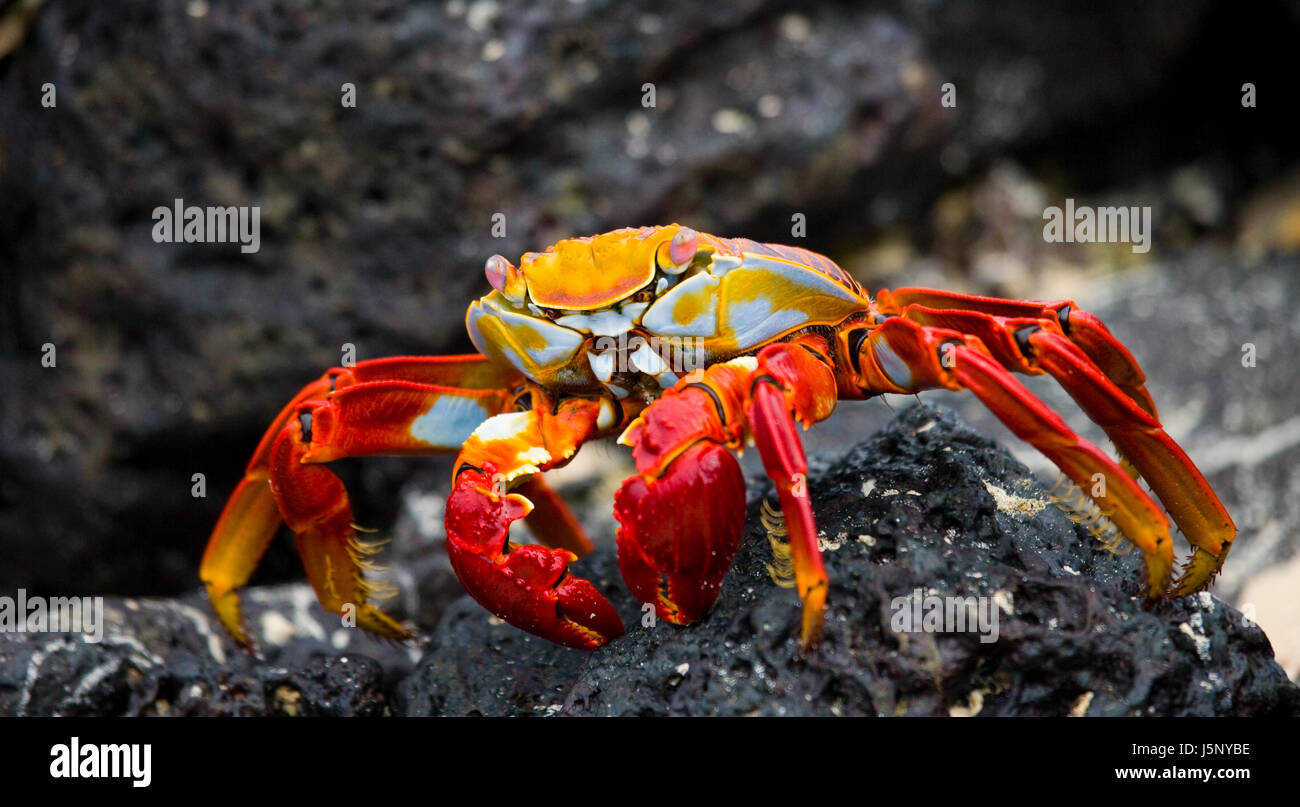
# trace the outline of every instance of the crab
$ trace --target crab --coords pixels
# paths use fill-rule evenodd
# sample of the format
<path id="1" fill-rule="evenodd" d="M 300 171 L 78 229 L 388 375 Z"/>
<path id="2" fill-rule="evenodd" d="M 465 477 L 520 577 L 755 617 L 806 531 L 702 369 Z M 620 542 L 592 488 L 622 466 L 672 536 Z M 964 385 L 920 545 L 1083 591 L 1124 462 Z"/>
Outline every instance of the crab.
<path id="1" fill-rule="evenodd" d="M 468 308 L 467 327 L 477 355 L 378 358 L 332 369 L 289 401 L 264 435 L 206 545 L 200 573 L 217 616 L 239 644 L 252 647 L 237 597 L 283 520 L 291 529 L 308 578 L 322 606 L 372 633 L 404 641 L 414 634 L 375 605 L 375 584 L 366 574 L 375 545 L 359 539 L 346 490 L 327 463 L 349 456 L 457 453 L 444 520 L 450 564 L 468 593 L 491 613 L 523 630 L 568 647 L 590 650 L 624 634 L 619 614 L 593 584 L 570 571 L 570 564 L 594 546 L 543 476 L 569 462 L 584 443 L 609 436 L 630 447 L 636 470 L 615 495 L 619 570 L 630 591 L 665 621 L 683 626 L 700 620 L 712 607 L 744 532 L 745 482 L 734 453 L 754 444 L 778 495 L 801 614 L 799 641 L 807 651 L 821 636 L 829 584 L 819 550 L 799 431 L 830 416 L 838 401 L 939 388 L 971 391 L 1014 433 L 1044 454 L 1093 500 L 1092 507 L 1145 555 L 1144 595 L 1151 603 L 1203 590 L 1221 569 L 1237 530 L 1197 466 L 1162 428 L 1139 365 L 1099 320 L 1070 301 L 1015 301 L 914 287 L 870 294 L 831 259 L 803 248 L 719 238 L 674 223 L 563 240 L 514 264 L 498 254 L 486 260 L 485 275 L 493 290 Z M 1053 377 L 1116 444 L 1118 460 L 1076 434 L 1016 378 L 1016 373 Z M 1169 518 L 1138 480 L 1147 482 L 1193 548 L 1177 579 Z M 508 529 L 523 518 L 540 544 L 512 543 Z"/>

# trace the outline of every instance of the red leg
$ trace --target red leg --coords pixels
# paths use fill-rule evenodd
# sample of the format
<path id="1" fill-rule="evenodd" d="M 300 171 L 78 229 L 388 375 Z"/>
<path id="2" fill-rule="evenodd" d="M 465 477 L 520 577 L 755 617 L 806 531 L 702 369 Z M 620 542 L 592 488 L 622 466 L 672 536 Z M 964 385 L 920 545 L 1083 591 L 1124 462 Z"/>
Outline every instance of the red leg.
<path id="1" fill-rule="evenodd" d="M 685 377 L 642 412 L 618 440 L 632 447 L 638 473 L 625 481 L 615 498 L 620 569 L 626 584 L 640 601 L 654 606 L 658 617 L 674 624 L 687 624 L 703 617 L 716 599 L 744 530 L 744 481 L 737 462 L 727 449 L 744 445 L 744 387 L 753 363 L 740 360 L 718 364 Z"/>
<path id="2" fill-rule="evenodd" d="M 924 324 L 963 330 L 961 324 L 945 322 L 942 315 L 958 313 L 976 313 L 995 318 L 1035 319 L 1057 324 L 1109 379 L 1151 416 L 1156 417 L 1155 405 L 1145 386 L 1145 376 L 1131 352 L 1114 338 L 1098 318 L 1067 300 L 1052 302 L 1020 301 L 961 294 L 930 289 L 906 288 L 892 291 L 882 291 L 878 298 L 881 310 L 887 313 L 901 314 L 909 306 L 913 312 L 929 309 L 923 316 L 915 313 L 908 316 Z M 984 337 L 977 331 L 970 331 L 974 335 Z"/>
<path id="3" fill-rule="evenodd" d="M 358 624 L 389 636 L 396 632 L 390 620 L 367 609 L 360 574 L 366 549 L 354 536 L 346 493 L 332 472 L 314 463 L 369 453 L 437 453 L 452 450 L 476 423 L 508 406 L 512 389 L 522 380 L 512 371 L 502 371 L 479 356 L 401 357 L 359 363 L 350 368 L 335 368 L 305 388 L 281 411 L 262 439 L 234 493 L 230 497 L 207 545 L 200 572 L 218 617 L 240 644 L 250 646 L 249 637 L 240 618 L 237 590 L 246 583 L 283 519 L 294 527 L 305 568 L 323 604 L 330 606 L 350 602 L 358 608 Z"/>
<path id="4" fill-rule="evenodd" d="M 788 532 L 796 585 L 803 607 L 801 638 L 804 649 L 820 639 L 828 584 L 817 541 L 817 533 L 806 481 L 807 465 L 795 424 L 796 416 L 807 426 L 830 415 L 837 399 L 835 378 L 821 340 L 808 339 L 799 343 L 772 345 L 758 353 L 759 365 L 752 384 L 749 418 L 756 443 L 768 474 L 776 486 Z"/>
<path id="5" fill-rule="evenodd" d="M 1173 559 L 1167 519 L 1151 499 L 1122 468 L 1091 443 L 1075 435 L 1062 419 L 1032 394 L 994 356 L 979 338 L 956 331 L 921 325 L 902 317 L 888 320 L 862 342 L 859 360 L 868 388 L 878 392 L 913 392 L 930 388 L 969 389 L 1018 436 L 1035 446 L 1085 491 L 1091 488 L 1093 474 L 1101 473 L 1106 482 L 1106 495 L 1095 502 L 1100 509 L 1147 557 L 1147 596 L 1160 598 L 1167 590 Z"/>
<path id="6" fill-rule="evenodd" d="M 906 290 L 893 295 L 892 302 L 910 301 L 901 314 L 907 319 L 976 336 L 1007 369 L 1033 374 L 1047 372 L 1060 383 L 1094 422 L 1101 426 L 1133 467 L 1149 483 L 1195 550 L 1174 593 L 1180 597 L 1205 587 L 1222 566 L 1236 532 L 1234 523 L 1202 474 L 1160 425 L 1137 363 L 1096 318 L 1066 302 L 1046 304 L 973 298 L 919 290 Z M 969 298 L 972 310 L 956 310 Z M 939 303 L 950 307 L 941 311 L 928 307 Z"/>
<path id="7" fill-rule="evenodd" d="M 362 573 L 368 568 L 365 558 L 371 549 L 357 538 L 353 524 L 353 516 L 344 486 L 335 474 L 323 465 L 306 463 L 304 458 L 309 444 L 305 438 L 302 421 L 293 420 L 281 433 L 273 445 L 271 456 L 271 485 L 281 515 L 295 534 L 297 548 L 305 570 L 320 603 L 327 611 L 343 614 L 352 608 L 358 627 L 397 640 L 411 637 L 405 628 L 368 601 L 374 590 Z"/>

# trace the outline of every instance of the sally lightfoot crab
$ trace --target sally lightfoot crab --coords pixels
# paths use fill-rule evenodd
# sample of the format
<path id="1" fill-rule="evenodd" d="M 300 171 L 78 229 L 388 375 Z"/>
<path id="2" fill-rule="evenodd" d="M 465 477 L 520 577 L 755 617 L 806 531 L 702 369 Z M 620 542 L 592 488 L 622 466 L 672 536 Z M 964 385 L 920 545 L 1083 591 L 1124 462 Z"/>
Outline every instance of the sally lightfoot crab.
<path id="1" fill-rule="evenodd" d="M 939 388 L 971 390 L 1010 430 L 1048 456 L 1082 490 L 1092 492 L 1096 509 L 1146 555 L 1145 594 L 1152 600 L 1199 591 L 1219 572 L 1237 530 L 1197 467 L 1163 429 L 1135 359 L 1096 318 L 1069 301 L 1014 301 L 911 288 L 879 292 L 873 300 L 853 278 L 824 256 L 799 248 L 719 238 L 673 224 L 564 240 L 513 265 L 500 255 L 489 258 L 485 271 L 493 291 L 470 306 L 466 324 L 479 355 L 381 358 L 331 370 L 301 391 L 270 425 L 216 526 L 200 571 L 218 616 L 241 644 L 249 645 L 237 597 L 283 519 L 293 531 L 305 570 L 322 606 L 383 637 L 408 638 L 408 630 L 371 603 L 374 593 L 364 574 L 371 546 L 358 539 L 346 490 L 327 464 L 348 456 L 458 452 L 445 519 L 449 555 L 457 577 L 480 604 L 513 625 L 563 645 L 590 650 L 624 633 L 619 615 L 591 583 L 570 573 L 569 564 L 593 546 L 542 477 L 569 461 L 586 441 L 614 435 L 631 448 L 637 471 L 615 495 L 620 571 L 632 593 L 670 623 L 689 624 L 709 612 L 741 538 L 745 514 L 744 481 L 734 453 L 754 443 L 779 495 L 802 617 L 801 642 L 810 647 L 820 636 L 828 584 L 819 551 L 798 429 L 828 418 L 839 400 Z M 1122 455 L 1118 461 L 1076 434 L 1013 374 L 1050 374 L 1110 437 Z M 1194 549 L 1176 581 L 1169 519 L 1137 481 L 1145 479 Z M 508 527 L 524 517 L 543 546 L 512 543 Z"/>

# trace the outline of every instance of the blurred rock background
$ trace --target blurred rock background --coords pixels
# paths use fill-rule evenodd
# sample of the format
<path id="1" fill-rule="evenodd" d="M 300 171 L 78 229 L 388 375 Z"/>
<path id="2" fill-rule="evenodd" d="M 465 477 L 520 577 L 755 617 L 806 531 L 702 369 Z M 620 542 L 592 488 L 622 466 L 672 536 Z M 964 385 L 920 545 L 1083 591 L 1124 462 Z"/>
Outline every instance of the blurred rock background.
<path id="1" fill-rule="evenodd" d="M 1300 583 L 1296 403 L 1296 253 L 1300 248 L 1300 147 L 1290 122 L 1300 3 L 1189 2 L 1040 4 L 1031 0 L 850 3 L 755 0 L 711 4 L 488 0 L 436 2 L 0 1 L 0 420 L 0 591 L 168 596 L 193 590 L 206 536 L 266 423 L 288 397 L 355 345 L 358 357 L 469 351 L 461 317 L 468 302 L 485 291 L 483 258 L 541 248 L 561 237 L 676 219 L 713 233 L 791 242 L 792 215 L 807 218 L 806 246 L 833 256 L 871 288 L 909 284 L 1021 297 L 1071 297 L 1100 312 L 1143 364 L 1170 431 L 1205 469 L 1242 530 L 1217 593 L 1241 606 L 1250 601 L 1275 644 L 1300 620 L 1285 593 Z M 342 464 L 361 522 L 386 530 L 423 501 L 435 510 L 446 463 L 382 459 Z M 1151 205 L 1155 229 L 1150 253 L 1134 254 L 1126 244 L 1045 244 L 1042 210 L 1069 197 L 1088 205 Z M 261 205 L 261 251 L 244 255 L 235 244 L 154 244 L 150 211 L 177 198 L 199 205 Z M 598 537 L 610 538 L 609 495 L 620 454 L 599 445 L 564 476 Z M 810 451 L 839 452 L 886 421 L 891 412 L 880 401 L 851 406 L 808 436 Z M 935 394 L 1038 470 L 1044 465 L 967 400 Z M 270 550 L 256 582 L 301 579 L 289 543 Z M 1242 368 L 1240 345 L 1257 344 L 1258 367 Z M 43 344 L 57 346 L 57 368 L 41 367 Z M 193 473 L 206 475 L 207 498 L 192 498 Z M 356 108 L 340 105 L 342 84 L 356 85 Z M 1257 106 L 1242 108 L 1244 82 L 1257 86 Z M 1300 676 L 1297 639 L 1282 663 Z M 43 84 L 54 84 L 57 107 L 42 107 Z M 506 238 L 491 237 L 496 213 L 505 214 Z M 1032 389 L 1065 407 L 1065 397 L 1037 383 Z M 406 569 L 406 589 L 431 585 Z M 951 81 L 957 105 L 939 103 Z"/>

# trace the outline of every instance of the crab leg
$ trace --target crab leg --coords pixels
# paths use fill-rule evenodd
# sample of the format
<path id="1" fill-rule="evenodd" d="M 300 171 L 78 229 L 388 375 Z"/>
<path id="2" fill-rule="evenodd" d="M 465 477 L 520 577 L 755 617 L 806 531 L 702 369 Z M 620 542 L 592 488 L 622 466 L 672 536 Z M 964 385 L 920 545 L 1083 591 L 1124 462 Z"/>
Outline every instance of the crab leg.
<path id="1" fill-rule="evenodd" d="M 770 345 L 753 358 L 736 359 L 687 376 L 650 406 L 628 427 L 620 441 L 633 447 L 638 473 L 627 480 L 616 498 L 620 566 L 627 585 L 641 601 L 654 605 L 659 617 L 679 625 L 699 620 L 712 606 L 744 531 L 744 483 L 738 465 L 727 449 L 741 449 L 747 427 L 752 433 L 766 468 L 777 489 L 787 521 L 796 584 L 803 606 L 801 638 L 805 647 L 815 642 L 821 630 L 827 580 L 817 545 L 817 533 L 806 485 L 806 463 L 795 426 L 796 417 L 806 425 L 827 418 L 837 402 L 835 382 L 821 337 L 806 336 L 795 342 Z"/>
<path id="2" fill-rule="evenodd" d="M 396 639 L 407 639 L 410 635 L 406 629 L 366 600 L 374 591 L 362 573 L 367 567 L 368 546 L 357 539 L 350 504 L 343 484 L 332 471 L 320 464 L 308 464 L 306 457 L 310 447 L 309 420 L 305 417 L 289 423 L 274 443 L 271 454 L 271 485 L 281 515 L 295 534 L 297 548 L 309 580 L 321 605 L 329 612 L 344 614 L 351 608 L 357 625 L 376 634 Z"/>
<path id="3" fill-rule="evenodd" d="M 1013 317 L 958 310 L 936 310 L 913 303 L 903 310 L 903 317 L 923 324 L 951 328 L 978 337 L 998 361 L 1010 370 L 1031 374 L 1048 373 L 1059 382 L 1094 422 L 1101 426 L 1123 455 L 1149 483 L 1195 550 L 1174 593 L 1181 597 L 1205 587 L 1222 566 L 1236 532 L 1234 523 L 1200 471 L 1157 421 L 1141 372 L 1132 358 L 1095 317 L 1072 308 L 1072 302 L 1045 306 L 1048 317 Z M 1039 304 L 1006 301 L 1007 306 L 1033 307 Z M 1058 317 L 1070 327 L 1070 337 L 1061 332 Z M 960 296 L 948 302 L 960 303 Z"/>
<path id="4" fill-rule="evenodd" d="M 829 416 L 837 399 L 835 378 L 822 341 L 818 339 L 769 346 L 758 354 L 759 364 L 752 381 L 749 421 L 766 470 L 776 486 L 788 529 L 796 585 L 803 607 L 801 642 L 805 649 L 817 642 L 822 632 L 824 607 L 828 583 L 817 541 L 817 532 L 806 483 L 807 465 L 799 436 L 795 428 L 795 416 L 802 420 L 805 428 Z"/>
<path id="5" fill-rule="evenodd" d="M 240 616 L 237 590 L 247 582 L 283 518 L 298 532 L 299 552 L 322 603 L 350 602 L 358 607 L 358 624 L 389 636 L 394 626 L 367 608 L 349 575 L 359 571 L 364 545 L 355 541 L 346 493 L 334 475 L 322 467 L 308 469 L 308 464 L 369 453 L 436 453 L 452 451 L 477 422 L 502 409 L 517 378 L 490 364 L 481 356 L 401 357 L 359 363 L 350 368 L 335 368 L 305 388 L 281 411 L 262 439 L 233 495 L 229 499 L 205 550 L 200 572 L 219 620 L 242 646 L 251 646 Z"/>
<path id="6" fill-rule="evenodd" d="M 1027 389 L 992 354 L 978 337 L 951 330 L 921 325 L 904 318 L 890 318 L 861 343 L 859 363 L 868 388 L 876 392 L 914 392 L 931 388 L 969 389 L 1020 438 L 1033 445 L 1085 491 L 1091 487 L 1094 473 L 1104 476 L 1107 494 L 1095 501 L 1102 512 L 1147 556 L 1147 595 L 1153 599 L 1164 595 L 1168 587 L 1173 561 L 1172 542 L 1164 513 L 1126 472 L 1095 445 L 1074 434 L 1063 420 Z"/>
<path id="7" fill-rule="evenodd" d="M 1025 340 L 1040 365 L 1052 375 L 1105 431 L 1151 486 L 1195 550 L 1174 592 L 1174 596 L 1185 596 L 1206 587 L 1222 566 L 1236 533 L 1235 525 L 1208 483 L 1192 461 L 1164 430 L 1155 418 L 1137 406 L 1101 373 L 1083 352 L 1063 336 L 1040 328 L 1027 333 Z"/>
<path id="8" fill-rule="evenodd" d="M 597 434 L 602 415 L 612 413 L 611 402 L 573 398 L 558 403 L 553 411 L 540 388 L 533 393 L 534 410 L 496 415 L 483 422 L 465 442 L 456 464 L 452 493 L 447 501 L 446 523 L 449 558 L 458 578 L 473 598 L 494 614 L 521 629 L 565 646 L 589 650 L 623 634 L 624 628 L 616 611 L 590 581 L 571 575 L 567 566 L 578 557 L 571 549 L 514 544 L 508 540 L 509 524 L 533 511 L 534 504 L 524 494 L 508 491 L 512 485 L 534 493 L 541 491 L 528 477 L 567 461 L 584 441 Z M 549 535 L 558 542 L 575 543 L 580 531 L 553 528 Z"/>
<path id="9" fill-rule="evenodd" d="M 304 401 L 327 395 L 332 387 L 332 379 L 328 375 L 306 387 L 284 407 L 263 436 L 246 469 L 245 475 L 227 501 L 205 549 L 200 568 L 200 577 L 206 587 L 214 610 L 221 622 L 241 646 L 251 646 L 240 612 L 237 590 L 245 585 L 281 524 L 281 517 L 269 483 L 269 459 L 273 443 Z"/>
<path id="10" fill-rule="evenodd" d="M 1101 371 L 1150 415 L 1157 417 L 1155 404 L 1145 386 L 1145 375 L 1129 350 L 1112 336 L 1100 319 L 1067 300 L 1053 302 L 1021 301 L 962 294 L 932 289 L 905 288 L 892 291 L 882 290 L 877 299 L 880 309 L 888 313 L 901 314 L 906 307 L 915 312 L 929 309 L 925 316 L 908 316 L 926 324 L 963 330 L 960 326 L 944 324 L 943 317 L 959 313 L 979 313 L 995 318 L 1039 319 L 1054 323 L 1076 343 Z M 978 337 L 979 330 L 969 331 Z"/>

